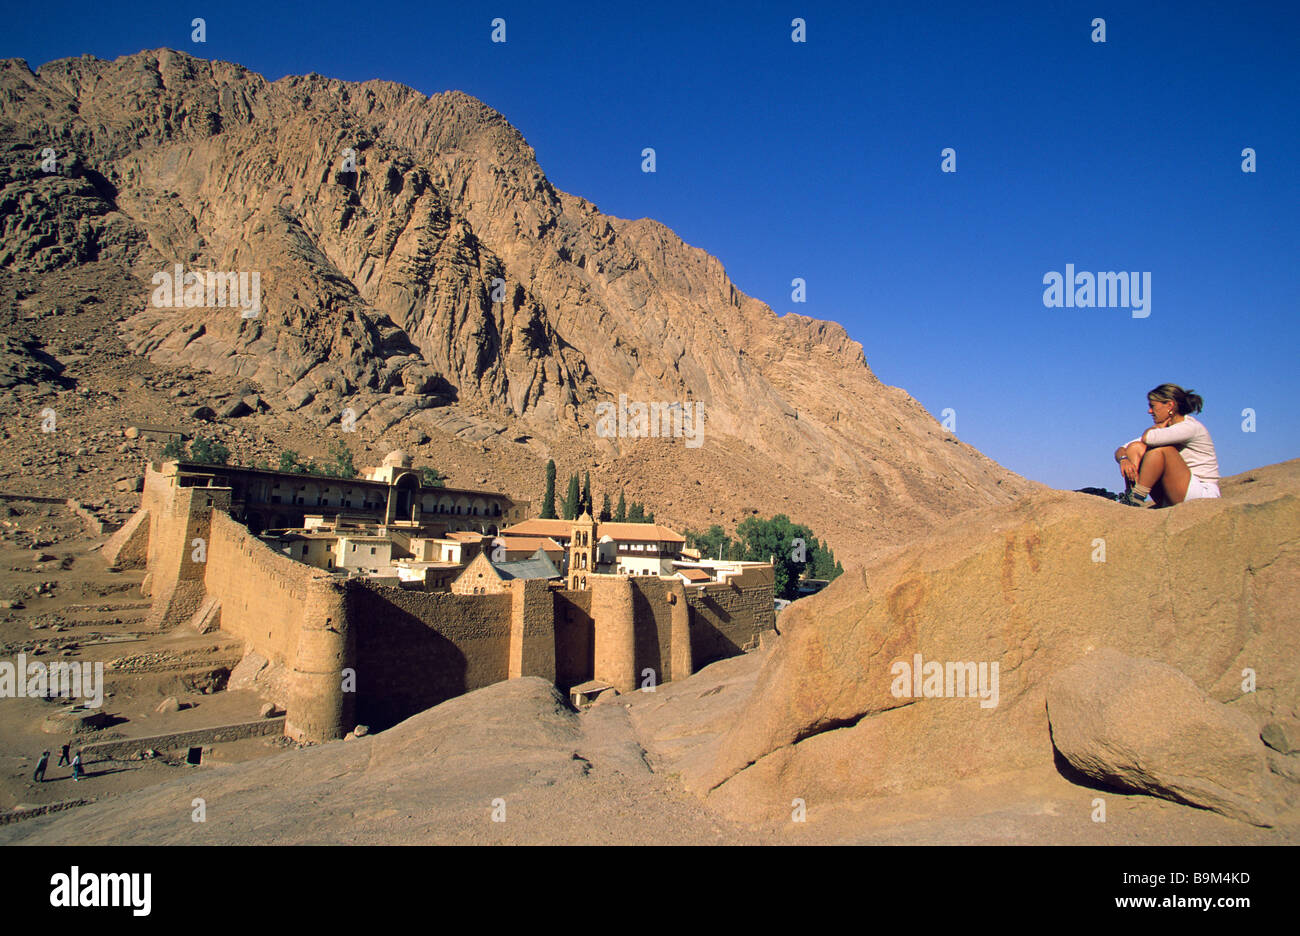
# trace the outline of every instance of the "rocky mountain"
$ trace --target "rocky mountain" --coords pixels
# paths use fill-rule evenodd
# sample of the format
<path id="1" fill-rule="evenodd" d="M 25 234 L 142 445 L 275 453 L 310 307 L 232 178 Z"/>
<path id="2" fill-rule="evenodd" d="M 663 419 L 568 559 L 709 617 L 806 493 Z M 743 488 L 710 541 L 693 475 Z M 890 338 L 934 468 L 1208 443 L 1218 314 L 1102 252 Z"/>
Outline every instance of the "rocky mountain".
<path id="1" fill-rule="evenodd" d="M 598 491 L 620 487 L 678 525 L 731 524 L 748 512 L 783 512 L 825 534 L 843 556 L 867 554 L 970 508 L 1010 501 L 1031 487 L 946 431 L 906 392 L 879 382 L 842 326 L 791 314 L 783 316 L 735 289 L 719 261 L 652 220 L 617 219 L 550 185 L 529 145 L 501 114 L 459 91 L 428 96 L 389 82 L 351 83 L 310 75 L 270 82 L 240 66 L 158 49 L 107 62 L 87 56 L 48 63 L 33 73 L 22 60 L 0 61 L 0 269 L 27 307 L 40 305 L 45 284 L 77 282 L 119 321 L 114 339 L 164 370 L 204 370 L 260 391 L 273 416 L 327 435 L 353 420 L 368 444 L 444 439 L 481 448 L 491 481 L 518 496 L 540 496 L 541 462 L 554 455 L 564 472 L 591 466 Z M 679 439 L 602 438 L 596 431 L 596 406 L 625 394 L 628 400 L 704 403 L 703 445 Z M 192 271 L 257 274 L 244 282 L 244 306 L 202 288 L 187 302 L 165 293 Z M 49 334 L 9 309 L 10 358 L 28 348 L 32 361 L 12 363 L 9 373 L 40 371 Z"/>
<path id="2" fill-rule="evenodd" d="M 1200 806 L 1261 826 L 1295 823 L 1300 805 L 1300 650 L 1299 605 L 1300 459 L 1223 479 L 1223 496 L 1163 510 L 1135 510 L 1076 493 L 1041 490 L 1009 506 L 977 510 L 922 540 L 838 579 L 820 594 L 792 605 L 780 618 L 781 642 L 764 664 L 749 699 L 719 735 L 678 764 L 686 783 L 724 811 L 751 816 L 756 802 L 779 814 L 794 795 L 824 801 L 850 801 L 1019 770 L 1053 769 L 1058 752 L 1083 779 Z M 1161 576 L 1150 575 L 1153 556 L 1159 556 Z"/>

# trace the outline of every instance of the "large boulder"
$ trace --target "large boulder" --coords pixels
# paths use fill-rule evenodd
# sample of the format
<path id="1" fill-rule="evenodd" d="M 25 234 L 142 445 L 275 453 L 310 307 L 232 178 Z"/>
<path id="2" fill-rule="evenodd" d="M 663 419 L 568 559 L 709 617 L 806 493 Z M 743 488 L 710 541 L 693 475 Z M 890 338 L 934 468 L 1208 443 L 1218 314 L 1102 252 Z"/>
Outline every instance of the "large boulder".
<path id="1" fill-rule="evenodd" d="M 1300 460 L 1224 480 L 1222 499 L 1196 501 L 1166 510 L 1139 511 L 1076 492 L 1036 492 L 1010 505 L 965 514 L 941 532 L 842 576 L 818 595 L 795 603 L 781 615 L 782 639 L 764 664 L 748 701 L 730 728 L 680 764 L 684 781 L 725 812 L 750 820 L 788 813 L 792 799 L 852 799 L 951 783 L 954 779 L 1054 764 L 1045 699 L 1049 679 L 1099 646 L 1173 665 L 1211 698 L 1249 716 L 1258 727 L 1294 714 L 1300 682 L 1300 555 L 1292 546 L 1300 521 Z"/>
<path id="2" fill-rule="evenodd" d="M 1272 784 L 1265 748 L 1253 719 L 1210 698 L 1175 667 L 1149 660 L 1140 660 L 1104 647 L 1054 675 L 1048 682 L 1047 705 L 1053 744 L 1075 769 L 1097 781 L 1210 809 L 1260 826 L 1273 825 Z"/>

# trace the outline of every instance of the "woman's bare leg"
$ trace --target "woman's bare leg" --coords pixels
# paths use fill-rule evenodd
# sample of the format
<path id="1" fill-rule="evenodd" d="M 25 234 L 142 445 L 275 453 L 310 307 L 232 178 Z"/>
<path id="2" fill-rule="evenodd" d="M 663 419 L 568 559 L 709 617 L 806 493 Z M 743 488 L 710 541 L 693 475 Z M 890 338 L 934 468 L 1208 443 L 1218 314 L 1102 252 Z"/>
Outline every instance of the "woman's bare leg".
<path id="1" fill-rule="evenodd" d="M 1158 483 L 1164 487 L 1164 500 L 1172 504 L 1182 503 L 1185 499 L 1190 481 L 1191 474 L 1177 450 L 1171 446 L 1158 446 L 1148 449 L 1142 460 L 1139 475 L 1138 484 L 1147 488 L 1154 488 Z"/>

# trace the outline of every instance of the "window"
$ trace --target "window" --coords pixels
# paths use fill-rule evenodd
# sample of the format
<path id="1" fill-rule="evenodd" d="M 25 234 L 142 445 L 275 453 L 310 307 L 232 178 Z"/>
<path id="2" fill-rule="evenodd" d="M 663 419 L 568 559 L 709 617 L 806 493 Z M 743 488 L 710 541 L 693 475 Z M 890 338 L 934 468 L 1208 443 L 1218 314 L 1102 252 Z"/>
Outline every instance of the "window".
<path id="1" fill-rule="evenodd" d="M 375 556 L 376 552 L 376 548 L 372 546 L 370 549 L 370 554 Z"/>

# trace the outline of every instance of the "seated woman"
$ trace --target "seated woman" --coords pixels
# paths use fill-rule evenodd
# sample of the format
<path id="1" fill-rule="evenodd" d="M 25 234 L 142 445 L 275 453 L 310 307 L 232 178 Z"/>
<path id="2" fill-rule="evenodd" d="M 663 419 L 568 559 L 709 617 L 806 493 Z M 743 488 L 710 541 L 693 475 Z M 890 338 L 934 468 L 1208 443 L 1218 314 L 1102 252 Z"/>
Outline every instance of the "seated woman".
<path id="1" fill-rule="evenodd" d="M 1190 414 L 1202 411 L 1203 401 L 1199 395 L 1166 382 L 1148 393 L 1149 411 L 1155 425 L 1138 439 L 1125 444 L 1114 453 L 1126 483 L 1126 492 L 1118 501 L 1129 506 L 1143 507 L 1148 494 L 1152 495 L 1158 506 L 1165 507 L 1193 499 L 1219 497 L 1219 471 L 1214 446 L 1206 427 Z"/>

